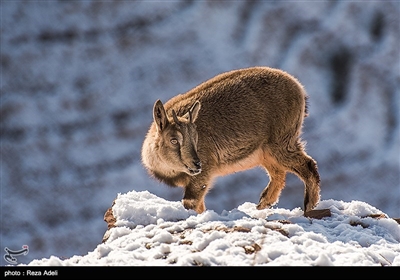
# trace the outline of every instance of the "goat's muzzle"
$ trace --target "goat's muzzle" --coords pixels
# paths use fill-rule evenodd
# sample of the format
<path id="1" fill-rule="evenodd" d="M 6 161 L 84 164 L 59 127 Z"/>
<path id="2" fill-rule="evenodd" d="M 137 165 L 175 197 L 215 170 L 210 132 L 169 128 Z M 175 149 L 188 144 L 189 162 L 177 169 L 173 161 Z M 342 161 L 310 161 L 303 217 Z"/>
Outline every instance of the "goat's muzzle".
<path id="1" fill-rule="evenodd" d="M 202 170 L 201 167 L 202 166 L 200 161 L 194 161 L 193 164 L 196 168 L 192 168 L 188 166 L 186 166 L 189 172 L 192 176 L 200 174 Z"/>

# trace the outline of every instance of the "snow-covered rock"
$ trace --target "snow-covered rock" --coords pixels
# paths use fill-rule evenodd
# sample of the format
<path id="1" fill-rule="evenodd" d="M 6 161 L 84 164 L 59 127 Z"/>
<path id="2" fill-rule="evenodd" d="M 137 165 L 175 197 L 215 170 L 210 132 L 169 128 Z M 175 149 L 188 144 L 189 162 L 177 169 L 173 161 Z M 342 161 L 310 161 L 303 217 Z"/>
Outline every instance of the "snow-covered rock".
<path id="1" fill-rule="evenodd" d="M 387 217 L 378 209 L 364 202 L 356 201 L 347 202 L 331 200 L 323 200 L 318 208 L 325 207 L 331 210 L 332 216 L 320 219 L 305 218 L 300 207 L 292 210 L 280 208 L 257 210 L 256 204 L 247 202 L 230 211 L 223 211 L 220 215 L 210 209 L 199 215 L 193 211 L 184 209 L 181 203 L 164 200 L 146 191 L 138 192 L 132 191 L 125 194 L 119 194 L 112 207 L 116 222 L 106 233 L 107 239 L 92 251 L 82 256 L 74 256 L 65 260 L 55 256 L 45 259 L 34 260 L 27 265 L 62 266 L 85 266 L 89 265 L 114 266 L 126 265 L 133 266 L 250 266 L 254 265 L 291 266 L 305 265 L 318 266 L 381 266 L 400 265 L 400 225 L 394 220 Z"/>

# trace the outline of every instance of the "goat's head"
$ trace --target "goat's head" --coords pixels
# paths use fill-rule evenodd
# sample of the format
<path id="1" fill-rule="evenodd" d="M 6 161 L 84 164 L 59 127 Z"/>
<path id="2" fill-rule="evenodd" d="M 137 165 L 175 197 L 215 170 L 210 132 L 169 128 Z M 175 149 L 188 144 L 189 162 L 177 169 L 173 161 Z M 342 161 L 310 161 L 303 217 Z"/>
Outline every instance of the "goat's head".
<path id="1" fill-rule="evenodd" d="M 177 116 L 175 111 L 172 109 L 172 117 L 170 120 L 168 117 L 161 101 L 157 100 L 153 109 L 153 116 L 157 131 L 158 155 L 168 166 L 172 170 L 176 172 L 184 172 L 192 176 L 199 174 L 201 171 L 201 162 L 197 154 L 198 134 L 195 122 L 196 119 L 201 106 L 199 101 L 196 101 L 185 115 L 181 116 Z"/>

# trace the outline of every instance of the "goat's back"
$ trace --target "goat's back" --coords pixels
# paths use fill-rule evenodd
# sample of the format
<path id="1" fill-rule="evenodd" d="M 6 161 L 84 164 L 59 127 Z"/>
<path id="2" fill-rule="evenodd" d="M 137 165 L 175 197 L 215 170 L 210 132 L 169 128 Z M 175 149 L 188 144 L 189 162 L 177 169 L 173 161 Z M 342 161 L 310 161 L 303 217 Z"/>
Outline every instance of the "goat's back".
<path id="1" fill-rule="evenodd" d="M 264 67 L 255 67 L 231 71 L 217 76 L 203 83 L 186 93 L 176 96 L 164 104 L 169 115 L 172 109 L 182 115 L 187 112 L 195 100 L 200 100 L 201 108 L 196 123 L 200 139 L 207 139 L 222 148 L 232 147 L 232 153 L 237 153 L 241 150 L 252 150 L 258 148 L 261 142 L 276 141 L 281 137 L 291 136 L 295 137 L 299 135 L 306 109 L 306 94 L 301 84 L 292 76 L 280 70 Z"/>

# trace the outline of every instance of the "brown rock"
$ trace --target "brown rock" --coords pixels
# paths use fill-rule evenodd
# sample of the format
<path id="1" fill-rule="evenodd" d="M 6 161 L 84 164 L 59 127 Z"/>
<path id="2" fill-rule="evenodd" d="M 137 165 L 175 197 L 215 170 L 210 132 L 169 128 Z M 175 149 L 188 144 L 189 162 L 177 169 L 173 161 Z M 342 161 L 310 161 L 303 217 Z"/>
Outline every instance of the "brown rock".
<path id="1" fill-rule="evenodd" d="M 325 217 L 329 217 L 331 216 L 331 212 L 330 209 L 320 209 L 316 210 L 311 210 L 304 213 L 304 216 L 309 218 L 320 219 L 324 218 Z"/>
<path id="2" fill-rule="evenodd" d="M 104 220 L 107 224 L 107 230 L 104 235 L 102 241 L 102 243 L 106 242 L 108 240 L 110 233 L 110 229 L 114 227 L 115 227 L 116 219 L 113 214 L 112 209 L 115 203 L 115 200 L 114 200 L 111 207 L 107 209 L 104 216 Z"/>

